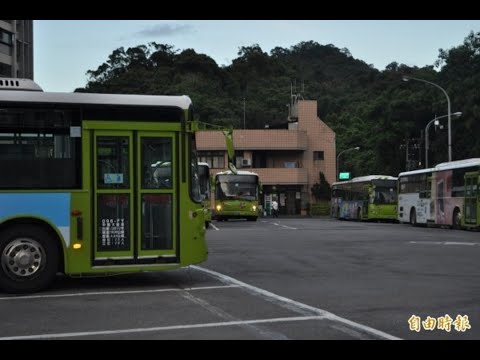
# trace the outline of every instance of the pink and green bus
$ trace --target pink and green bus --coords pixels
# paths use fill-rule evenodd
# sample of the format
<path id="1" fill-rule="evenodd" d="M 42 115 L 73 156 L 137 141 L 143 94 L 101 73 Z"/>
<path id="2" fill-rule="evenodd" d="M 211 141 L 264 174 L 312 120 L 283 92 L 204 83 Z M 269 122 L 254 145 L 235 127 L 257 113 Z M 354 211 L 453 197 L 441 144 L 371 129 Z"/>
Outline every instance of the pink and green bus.
<path id="1" fill-rule="evenodd" d="M 434 168 L 399 173 L 399 202 L 398 221 L 403 222 L 408 222 L 413 225 L 421 224 L 475 229 L 480 228 L 480 157 L 437 164 Z"/>
<path id="2" fill-rule="evenodd" d="M 480 157 L 443 163 L 437 165 L 433 168 L 431 193 L 434 208 L 432 214 L 435 225 L 445 225 L 454 228 L 480 228 Z"/>
<path id="3" fill-rule="evenodd" d="M 33 82 L 17 79 L 2 79 L 0 85 L 0 222 L 0 288 L 8 292 L 19 293 L 36 291 L 47 288 L 59 272 L 72 276 L 103 275 L 173 269 L 205 261 L 207 257 L 203 209 L 197 162 L 191 100 L 186 96 L 160 96 L 77 93 L 45 93 Z"/>

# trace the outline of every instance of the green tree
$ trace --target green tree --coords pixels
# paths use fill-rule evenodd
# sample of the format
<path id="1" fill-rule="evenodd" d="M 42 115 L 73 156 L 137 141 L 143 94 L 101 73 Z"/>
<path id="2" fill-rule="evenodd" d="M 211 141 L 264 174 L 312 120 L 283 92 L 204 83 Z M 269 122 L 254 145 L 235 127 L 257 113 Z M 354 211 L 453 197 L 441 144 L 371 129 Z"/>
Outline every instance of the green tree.
<path id="1" fill-rule="evenodd" d="M 327 180 L 326 180 L 325 176 L 323 172 L 319 172 L 319 182 L 315 183 L 311 189 L 311 191 L 314 197 L 318 200 L 330 200 L 331 196 L 331 187 Z"/>

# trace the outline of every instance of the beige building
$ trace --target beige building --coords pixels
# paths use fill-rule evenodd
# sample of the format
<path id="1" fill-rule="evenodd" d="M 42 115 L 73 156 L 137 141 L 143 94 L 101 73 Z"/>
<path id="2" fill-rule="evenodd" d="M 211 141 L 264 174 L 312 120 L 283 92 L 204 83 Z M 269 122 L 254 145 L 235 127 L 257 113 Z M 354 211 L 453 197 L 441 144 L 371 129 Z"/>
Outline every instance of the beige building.
<path id="1" fill-rule="evenodd" d="M 283 129 L 241 130 L 233 130 L 233 138 L 236 155 L 236 168 L 257 173 L 263 186 L 263 193 L 261 197 L 261 202 L 265 209 L 269 209 L 272 198 L 276 198 L 280 206 L 280 214 L 288 215 L 305 214 L 308 202 L 314 203 L 315 199 L 312 195 L 310 190 L 315 183 L 319 182 L 319 172 L 323 172 L 330 185 L 336 180 L 336 163 L 335 134 L 317 115 L 317 102 L 312 100 L 299 100 L 292 105 L 288 123 Z M 207 162 L 210 166 L 213 175 L 228 168 L 228 159 L 224 137 L 222 131 L 199 131 L 196 136 L 197 146 L 200 161 Z"/>
<path id="2" fill-rule="evenodd" d="M 0 77 L 21 78 L 33 79 L 33 20 L 0 20 Z"/>

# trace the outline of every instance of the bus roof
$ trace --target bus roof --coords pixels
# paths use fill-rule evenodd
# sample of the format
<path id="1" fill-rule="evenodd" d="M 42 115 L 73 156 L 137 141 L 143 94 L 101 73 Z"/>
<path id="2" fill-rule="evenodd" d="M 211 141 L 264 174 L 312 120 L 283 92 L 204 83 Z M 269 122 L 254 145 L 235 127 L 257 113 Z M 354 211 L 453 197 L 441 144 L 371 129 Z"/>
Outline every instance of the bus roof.
<path id="1" fill-rule="evenodd" d="M 363 182 L 368 182 L 374 180 L 397 180 L 398 178 L 390 176 L 384 175 L 367 175 L 369 176 L 356 177 L 352 179 L 347 181 L 335 182 L 331 185 L 333 186 L 343 184 L 347 184 Z"/>
<path id="2" fill-rule="evenodd" d="M 50 92 L 32 91 L 10 90 L 2 90 L 0 93 L 0 103 L 5 102 L 34 103 L 88 104 L 99 105 L 123 105 L 146 106 L 158 106 L 177 107 L 186 110 L 191 106 L 191 100 L 187 95 L 178 96 L 150 95 L 116 94 L 82 93 L 64 93 Z"/>
<path id="3" fill-rule="evenodd" d="M 258 178 L 258 174 L 253 172 L 247 171 L 238 170 L 237 173 L 237 175 L 250 175 L 257 176 Z M 216 175 L 235 175 L 229 170 L 226 171 L 217 173 Z"/>
<path id="4" fill-rule="evenodd" d="M 432 168 L 427 168 L 425 169 L 419 169 L 411 171 L 403 172 L 399 173 L 398 177 L 406 176 L 411 175 L 433 172 L 434 169 Z"/>
<path id="5" fill-rule="evenodd" d="M 197 165 L 200 166 L 205 166 L 209 168 L 210 168 L 209 164 L 205 162 L 198 162 Z"/>
<path id="6" fill-rule="evenodd" d="M 480 158 L 470 158 L 472 159 L 467 159 L 449 162 L 441 163 L 435 166 L 434 171 L 440 171 L 452 169 L 462 168 L 474 166 L 480 166 Z"/>
<path id="7" fill-rule="evenodd" d="M 373 180 L 397 180 L 397 178 L 395 177 L 384 175 L 367 175 L 369 176 L 356 177 L 349 181 L 352 183 L 361 182 L 367 182 Z"/>

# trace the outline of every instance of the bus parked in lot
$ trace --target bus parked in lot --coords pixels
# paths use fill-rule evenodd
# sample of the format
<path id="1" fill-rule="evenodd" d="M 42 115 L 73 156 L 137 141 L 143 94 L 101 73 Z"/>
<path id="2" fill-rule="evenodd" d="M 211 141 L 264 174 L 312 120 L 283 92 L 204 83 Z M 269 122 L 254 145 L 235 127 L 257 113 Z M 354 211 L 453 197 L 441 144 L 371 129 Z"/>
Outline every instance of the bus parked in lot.
<path id="1" fill-rule="evenodd" d="M 480 158 L 467 159 L 443 163 L 434 166 L 431 192 L 434 205 L 434 223 L 437 225 L 446 225 L 455 228 L 463 227 L 468 228 L 480 228 L 480 201 L 479 197 L 480 173 Z"/>
<path id="2" fill-rule="evenodd" d="M 338 219 L 369 220 L 396 220 L 397 216 L 397 178 L 383 175 L 368 175 L 370 176 L 356 177 L 349 181 L 337 182 L 332 184 L 331 212 L 332 216 Z"/>
<path id="3" fill-rule="evenodd" d="M 250 221 L 256 221 L 258 217 L 259 195 L 259 176 L 255 173 L 247 171 L 237 171 L 236 175 L 231 170 L 223 172 L 217 173 L 215 177 L 215 205 L 214 209 L 215 219 L 221 221 L 236 218 L 245 218 Z"/>
<path id="4" fill-rule="evenodd" d="M 413 225 L 420 224 L 428 224 L 442 226 L 449 226 L 453 228 L 480 228 L 480 202 L 479 198 L 480 170 L 480 157 L 437 164 L 434 168 L 399 173 L 399 188 L 398 221 L 403 222 L 408 222 Z"/>
<path id="5" fill-rule="evenodd" d="M 9 292 L 29 292 L 44 289 L 52 283 L 57 272 L 77 276 L 165 270 L 202 262 L 208 258 L 205 239 L 204 214 L 198 173 L 191 101 L 188 96 L 157 96 L 78 93 L 45 93 L 32 81 L 16 79 L 3 79 L 0 88 L 0 234 L 0 288 Z M 20 90 L 24 84 L 29 90 Z"/>
<path id="6" fill-rule="evenodd" d="M 431 190 L 433 169 L 429 168 L 405 172 L 398 174 L 398 221 L 404 223 L 411 223 L 412 225 L 421 224 L 425 224 L 434 222 L 434 203 Z"/>

